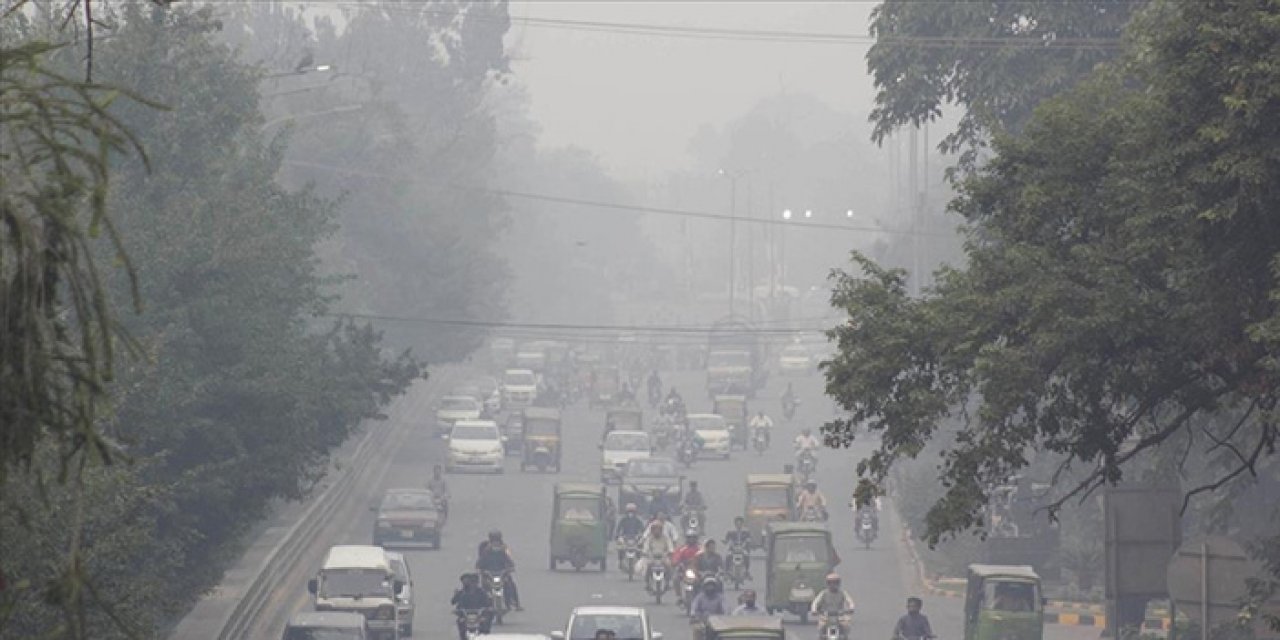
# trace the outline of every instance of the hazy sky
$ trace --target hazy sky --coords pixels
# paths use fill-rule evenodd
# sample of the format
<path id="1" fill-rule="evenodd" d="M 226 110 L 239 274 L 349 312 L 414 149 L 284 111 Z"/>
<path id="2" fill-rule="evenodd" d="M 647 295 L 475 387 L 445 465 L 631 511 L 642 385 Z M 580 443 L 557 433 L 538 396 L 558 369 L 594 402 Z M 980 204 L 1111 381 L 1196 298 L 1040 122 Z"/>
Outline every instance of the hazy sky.
<path id="1" fill-rule="evenodd" d="M 542 128 L 543 145 L 576 145 L 596 153 L 610 170 L 623 179 L 644 180 L 685 164 L 689 138 L 703 123 L 719 126 L 745 113 L 759 99 L 785 91 L 812 94 L 833 107 L 852 114 L 863 129 L 873 94 L 865 63 L 867 45 L 764 42 L 720 39 L 696 39 L 550 28 L 521 22 L 521 18 L 573 20 L 724 29 L 866 34 L 869 15 L 876 2 L 856 2 L 554 2 L 533 0 L 511 2 L 512 28 L 508 38 L 515 75 L 531 95 L 531 116 Z"/>

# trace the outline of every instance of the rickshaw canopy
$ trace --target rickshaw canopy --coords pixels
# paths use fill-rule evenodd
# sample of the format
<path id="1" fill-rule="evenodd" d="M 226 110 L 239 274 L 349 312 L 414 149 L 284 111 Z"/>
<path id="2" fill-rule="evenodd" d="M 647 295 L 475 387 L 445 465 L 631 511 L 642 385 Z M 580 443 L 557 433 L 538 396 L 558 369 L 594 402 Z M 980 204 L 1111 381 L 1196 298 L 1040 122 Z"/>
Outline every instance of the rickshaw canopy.
<path id="1" fill-rule="evenodd" d="M 970 576 L 982 578 L 994 577 L 1015 578 L 1035 581 L 1039 581 L 1040 577 L 1032 567 L 1024 565 L 999 565 L 971 564 L 968 568 Z"/>
<path id="2" fill-rule="evenodd" d="M 784 630 L 781 618 L 774 616 L 710 616 L 707 620 L 707 629 L 713 634 L 713 638 L 718 636 L 731 637 L 743 636 L 758 637 L 762 636 L 784 638 Z"/>

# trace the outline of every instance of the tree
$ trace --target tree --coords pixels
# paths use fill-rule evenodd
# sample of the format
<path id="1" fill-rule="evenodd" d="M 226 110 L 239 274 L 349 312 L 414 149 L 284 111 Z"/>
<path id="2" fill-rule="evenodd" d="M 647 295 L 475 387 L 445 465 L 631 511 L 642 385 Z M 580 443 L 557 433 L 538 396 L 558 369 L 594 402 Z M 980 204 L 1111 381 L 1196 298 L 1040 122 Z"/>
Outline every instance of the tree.
<path id="1" fill-rule="evenodd" d="M 873 11 L 871 30 L 878 40 L 866 57 L 877 88 L 876 105 L 870 118 L 874 125 L 873 139 L 878 142 L 904 124 L 917 126 L 940 118 L 945 103 L 954 103 L 964 110 L 956 130 L 941 141 L 939 148 L 951 154 L 969 146 L 966 162 L 972 162 L 974 149 L 993 131 L 1018 131 L 1041 101 L 1068 89 L 1087 77 L 1097 65 L 1114 59 L 1120 50 L 1119 37 L 1132 16 L 1146 3 L 1108 0 L 1061 2 L 1014 0 L 990 2 L 916 2 L 909 0 L 887 0 Z"/>
<path id="2" fill-rule="evenodd" d="M 936 287 L 920 300 L 907 297 L 903 272 L 886 270 L 855 254 L 862 275 L 837 272 L 834 304 L 850 313 L 849 321 L 831 332 L 841 351 L 827 369 L 828 390 L 852 415 L 824 430 L 832 445 L 851 442 L 854 424 L 865 423 L 884 438 L 877 452 L 859 464 L 859 498 L 868 500 L 895 461 L 918 454 L 944 416 L 958 416 L 963 424 L 939 471 L 947 493 L 930 509 L 926 537 L 933 544 L 946 534 L 979 526 L 989 491 L 1041 451 L 1063 456 L 1061 470 L 1083 466 L 1081 480 L 1059 492 L 1048 511 L 1122 477 L 1135 462 L 1158 455 L 1177 464 L 1194 448 L 1217 466 L 1213 479 L 1187 490 L 1186 499 L 1246 483 L 1276 450 L 1279 343 L 1272 332 L 1280 309 L 1280 283 L 1273 265 L 1280 254 L 1280 191 L 1280 64 L 1280 10 L 1272 3 L 1161 3 L 1137 18 L 1127 56 L 1096 71 L 1079 86 L 1040 105 L 1020 133 L 997 133 L 991 162 L 961 183 L 961 196 L 951 205 L 969 224 L 968 267 L 939 271 Z"/>

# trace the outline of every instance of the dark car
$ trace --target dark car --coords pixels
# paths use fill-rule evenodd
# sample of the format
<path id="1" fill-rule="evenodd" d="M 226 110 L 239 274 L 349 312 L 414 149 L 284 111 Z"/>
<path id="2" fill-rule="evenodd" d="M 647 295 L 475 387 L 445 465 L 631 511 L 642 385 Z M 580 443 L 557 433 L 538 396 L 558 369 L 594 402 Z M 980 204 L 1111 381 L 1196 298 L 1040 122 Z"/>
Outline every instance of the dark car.
<path id="1" fill-rule="evenodd" d="M 645 457 L 629 460 L 623 472 L 619 487 L 619 495 L 618 504 L 635 503 L 643 512 L 652 513 L 662 510 L 672 513 L 676 513 L 681 502 L 684 477 L 680 475 L 675 462 L 668 458 Z"/>
<path id="2" fill-rule="evenodd" d="M 380 504 L 373 508 L 377 513 L 373 531 L 373 544 L 385 547 L 430 547 L 439 549 L 441 541 L 442 518 L 433 494 L 430 490 L 415 488 L 388 489 Z"/>

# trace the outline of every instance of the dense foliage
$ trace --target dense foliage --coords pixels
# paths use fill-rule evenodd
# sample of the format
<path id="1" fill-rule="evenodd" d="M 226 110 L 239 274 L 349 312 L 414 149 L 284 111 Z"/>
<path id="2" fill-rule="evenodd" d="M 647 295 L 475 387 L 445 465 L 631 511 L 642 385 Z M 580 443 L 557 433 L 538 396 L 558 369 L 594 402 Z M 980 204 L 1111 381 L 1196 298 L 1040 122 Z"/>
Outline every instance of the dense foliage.
<path id="1" fill-rule="evenodd" d="M 0 510 L 0 563 L 9 586 L 0 595 L 0 637 L 108 637 L 131 629 L 145 637 L 216 580 L 244 530 L 260 517 L 271 499 L 301 496 L 314 480 L 326 453 L 421 372 L 413 360 L 382 361 L 378 334 L 367 327 L 318 320 L 331 303 L 327 280 L 319 274 L 316 245 L 333 234 L 337 218 L 334 205 L 307 190 L 286 190 L 276 181 L 288 136 L 266 136 L 257 97 L 262 71 L 238 61 L 236 52 L 217 38 L 218 21 L 209 10 L 161 9 L 127 4 L 118 15 L 113 37 L 98 44 L 95 76 L 105 85 L 124 87 L 168 107 L 163 111 L 138 103 L 114 103 L 107 113 L 149 153 L 152 173 L 137 159 L 116 159 L 110 166 L 111 189 L 100 195 L 134 269 L 103 272 L 107 300 L 128 300 L 135 275 L 144 313 L 120 318 L 141 356 L 117 367 L 118 378 L 95 417 L 100 428 L 120 446 L 130 464 L 84 463 L 69 484 L 47 482 L 57 470 L 57 447 L 35 445 L 30 475 L 8 477 Z M 97 264 L 111 264 L 119 253 L 115 246 L 85 246 Z M 71 48 L 62 56 L 45 53 L 40 63 L 72 69 L 77 57 Z M 12 31 L 33 42 L 48 33 L 33 23 Z M 64 550 L 79 547 L 80 552 L 68 560 Z"/>
<path id="2" fill-rule="evenodd" d="M 1187 497 L 1249 483 L 1254 475 L 1275 475 L 1280 348 L 1275 330 L 1280 313 L 1280 5 L 1260 0 L 1234 3 L 1157 2 L 1136 18 L 1126 56 L 1093 72 L 1074 89 L 1040 104 L 1019 132 L 994 137 L 995 158 L 966 180 L 952 208 L 969 223 L 968 267 L 940 271 L 934 289 L 918 300 L 908 297 L 903 275 L 854 256 L 861 274 L 837 273 L 834 303 L 849 312 L 849 322 L 832 331 L 841 353 L 827 370 L 828 390 L 852 415 L 825 430 L 830 443 L 847 443 L 859 423 L 884 437 L 878 452 L 859 464 L 861 497 L 868 498 L 896 460 L 917 455 L 945 416 L 958 416 L 963 423 L 939 470 L 947 493 L 929 512 L 927 538 L 934 543 L 947 533 L 980 526 L 989 491 L 1041 451 L 1063 456 L 1063 467 L 1083 469 L 1083 480 L 1062 489 L 1054 506 L 1120 478 L 1135 462 L 1162 455 L 1171 472 L 1188 459 L 1207 461 L 1214 472 L 1206 483 L 1186 487 Z"/>

